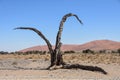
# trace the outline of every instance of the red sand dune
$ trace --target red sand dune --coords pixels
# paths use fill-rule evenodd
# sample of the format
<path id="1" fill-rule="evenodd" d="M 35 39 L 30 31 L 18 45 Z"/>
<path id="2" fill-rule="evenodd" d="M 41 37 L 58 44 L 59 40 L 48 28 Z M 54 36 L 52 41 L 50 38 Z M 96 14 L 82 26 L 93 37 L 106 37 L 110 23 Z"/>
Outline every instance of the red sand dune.
<path id="1" fill-rule="evenodd" d="M 115 50 L 120 48 L 120 42 L 113 41 L 109 40 L 94 40 L 96 41 L 92 41 L 81 45 L 62 45 L 61 50 L 64 51 L 70 50 L 79 51 L 87 49 L 96 50 Z M 36 46 L 21 50 L 19 51 L 22 52 L 31 51 L 35 50 L 44 51 L 48 51 L 48 49 L 46 45 L 42 45 L 44 46 Z M 53 47 L 54 49 L 54 46 Z"/>

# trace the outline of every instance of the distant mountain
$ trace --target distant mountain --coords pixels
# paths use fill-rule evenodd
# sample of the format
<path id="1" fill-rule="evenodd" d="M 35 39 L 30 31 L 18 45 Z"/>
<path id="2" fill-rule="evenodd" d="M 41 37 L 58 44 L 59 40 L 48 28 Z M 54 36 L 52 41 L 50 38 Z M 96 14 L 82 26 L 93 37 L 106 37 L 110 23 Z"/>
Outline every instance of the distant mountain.
<path id="1" fill-rule="evenodd" d="M 120 42 L 113 41 L 109 40 L 94 40 L 96 41 L 92 41 L 81 45 L 62 45 L 61 50 L 64 51 L 74 50 L 75 51 L 79 51 L 87 49 L 96 50 L 96 51 L 99 50 L 115 50 L 120 48 Z M 44 51 L 48 51 L 47 45 L 42 45 L 44 46 L 36 46 L 28 48 L 21 50 L 19 51 L 22 52 L 31 51 L 35 50 Z M 54 46 L 53 47 L 54 49 Z"/>

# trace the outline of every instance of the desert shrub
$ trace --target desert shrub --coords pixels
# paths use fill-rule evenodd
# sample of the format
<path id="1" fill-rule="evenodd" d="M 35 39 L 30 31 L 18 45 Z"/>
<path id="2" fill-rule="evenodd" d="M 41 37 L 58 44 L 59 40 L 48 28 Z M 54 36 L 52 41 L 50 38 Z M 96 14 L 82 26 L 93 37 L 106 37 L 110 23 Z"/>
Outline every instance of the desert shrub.
<path id="1" fill-rule="evenodd" d="M 10 52 L 10 54 L 15 54 L 15 52 Z"/>
<path id="2" fill-rule="evenodd" d="M 96 53 L 92 50 L 88 49 L 81 51 L 84 53 Z"/>
<path id="3" fill-rule="evenodd" d="M 118 49 L 117 52 L 120 53 L 120 49 Z"/>
<path id="4" fill-rule="evenodd" d="M 48 52 L 46 51 L 41 52 L 44 54 L 45 54 Z"/>
<path id="5" fill-rule="evenodd" d="M 38 54 L 43 55 L 47 53 L 46 51 L 26 51 L 28 52 L 24 52 L 23 55 L 36 54 Z"/>
<path id="6" fill-rule="evenodd" d="M 0 54 L 10 54 L 8 52 L 0 51 Z"/>
<path id="7" fill-rule="evenodd" d="M 118 51 L 114 50 L 112 50 L 111 53 L 118 53 Z"/>
<path id="8" fill-rule="evenodd" d="M 119 54 L 120 57 L 120 49 L 117 50 L 117 51 Z"/>
<path id="9" fill-rule="evenodd" d="M 106 53 L 106 50 L 100 50 L 99 53 Z"/>
<path id="10" fill-rule="evenodd" d="M 75 53 L 75 51 L 71 50 L 69 51 L 64 51 L 65 55 L 67 53 Z"/>
<path id="11" fill-rule="evenodd" d="M 21 55 L 24 53 L 22 52 L 14 52 L 14 54 Z"/>

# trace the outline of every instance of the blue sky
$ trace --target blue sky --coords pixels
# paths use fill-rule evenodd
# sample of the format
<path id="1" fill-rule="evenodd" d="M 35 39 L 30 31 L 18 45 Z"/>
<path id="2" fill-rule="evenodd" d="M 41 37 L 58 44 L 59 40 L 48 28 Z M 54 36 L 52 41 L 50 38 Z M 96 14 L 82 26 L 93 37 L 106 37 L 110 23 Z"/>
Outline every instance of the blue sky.
<path id="1" fill-rule="evenodd" d="M 72 13 L 77 14 L 82 21 L 83 21 L 84 25 L 82 25 L 73 17 L 68 18 L 64 26 L 64 28 L 62 36 L 62 40 L 61 40 L 63 44 L 82 44 L 90 41 L 97 40 L 107 39 L 109 40 L 120 41 L 120 36 L 119 38 L 120 30 L 120 0 L 0 0 L 0 51 L 15 51 L 23 49 L 29 47 L 39 45 L 45 45 L 46 43 L 35 33 L 31 31 L 21 30 L 13 30 L 13 28 L 23 26 L 30 27 L 34 27 L 40 30 L 50 41 L 53 45 L 55 44 L 56 34 L 58 30 L 59 24 L 62 17 L 64 15 L 71 12 Z"/>

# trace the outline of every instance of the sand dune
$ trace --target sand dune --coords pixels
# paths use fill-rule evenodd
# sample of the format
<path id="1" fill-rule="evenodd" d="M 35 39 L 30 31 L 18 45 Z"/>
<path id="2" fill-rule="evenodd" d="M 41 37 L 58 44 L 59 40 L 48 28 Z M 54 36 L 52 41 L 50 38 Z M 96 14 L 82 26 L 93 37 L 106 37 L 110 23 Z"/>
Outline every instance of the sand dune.
<path id="1" fill-rule="evenodd" d="M 120 42 L 113 41 L 109 40 L 94 40 L 96 41 L 92 41 L 81 45 L 68 45 L 70 44 L 66 45 L 62 45 L 61 50 L 62 48 L 62 51 L 72 50 L 75 51 L 79 51 L 87 49 L 96 50 L 115 50 L 120 48 Z M 44 46 L 36 46 L 28 48 L 21 50 L 19 51 L 23 52 L 36 50 L 43 51 L 48 51 L 48 49 L 46 45 L 42 45 Z M 53 47 L 54 49 L 54 46 Z"/>

